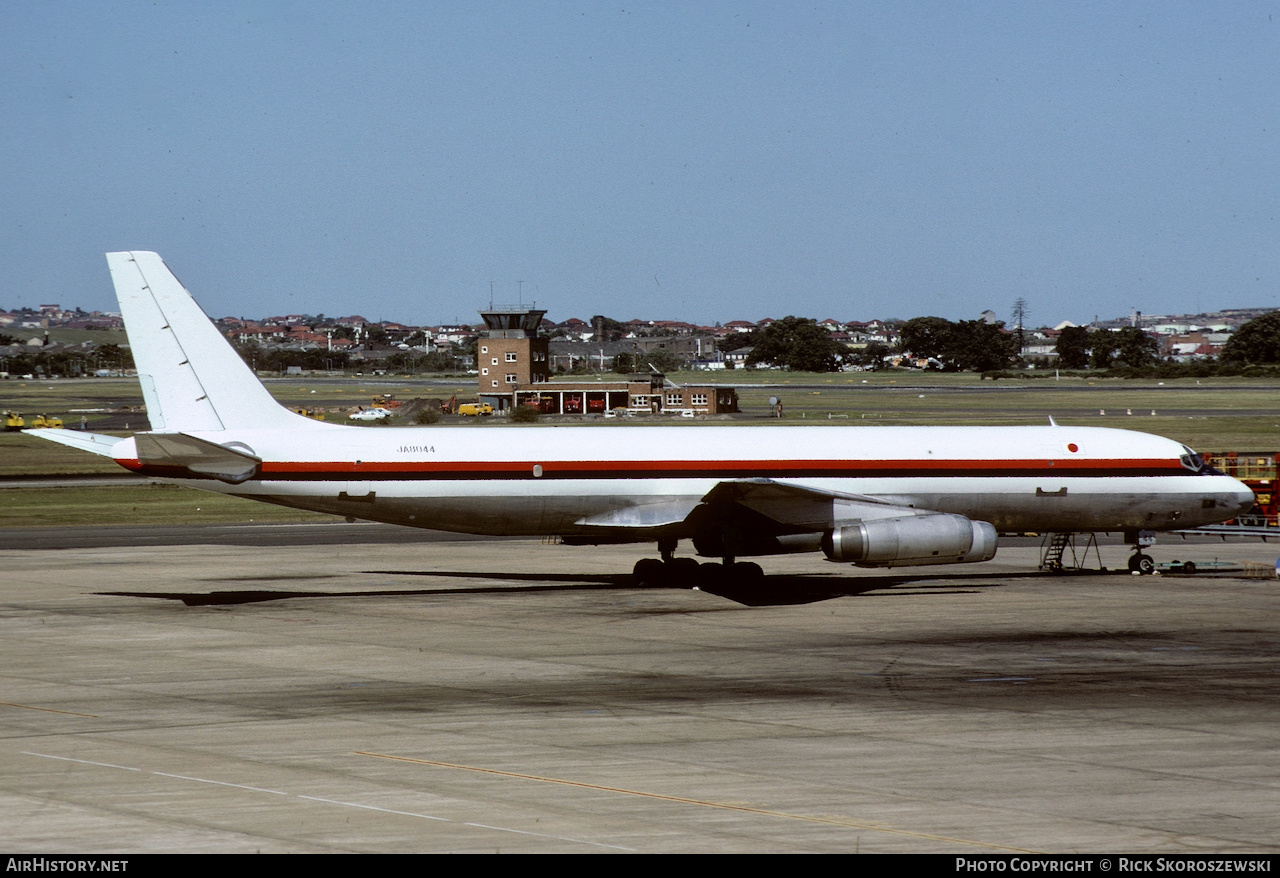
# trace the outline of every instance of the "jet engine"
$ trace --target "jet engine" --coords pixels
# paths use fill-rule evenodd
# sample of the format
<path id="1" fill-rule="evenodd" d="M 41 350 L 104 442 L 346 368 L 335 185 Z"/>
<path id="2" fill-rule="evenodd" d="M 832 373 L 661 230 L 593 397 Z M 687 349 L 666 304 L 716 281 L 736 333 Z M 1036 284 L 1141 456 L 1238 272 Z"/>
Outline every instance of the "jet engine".
<path id="1" fill-rule="evenodd" d="M 864 521 L 828 530 L 822 537 L 821 547 L 828 559 L 868 567 L 887 567 L 976 562 L 989 560 L 996 554 L 997 532 L 990 523 L 971 520 L 963 516 L 945 513 L 930 514 Z"/>

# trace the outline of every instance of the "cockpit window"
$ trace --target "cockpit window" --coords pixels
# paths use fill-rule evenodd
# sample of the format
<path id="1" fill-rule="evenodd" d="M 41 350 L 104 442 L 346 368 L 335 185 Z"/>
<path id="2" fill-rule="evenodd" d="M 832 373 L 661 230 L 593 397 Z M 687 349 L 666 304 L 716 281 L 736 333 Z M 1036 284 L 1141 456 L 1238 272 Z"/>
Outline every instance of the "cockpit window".
<path id="1" fill-rule="evenodd" d="M 1195 473 L 1210 473 L 1215 472 L 1205 462 L 1203 458 L 1188 447 L 1183 444 L 1182 448 L 1184 452 L 1180 457 L 1180 461 L 1182 466 Z"/>

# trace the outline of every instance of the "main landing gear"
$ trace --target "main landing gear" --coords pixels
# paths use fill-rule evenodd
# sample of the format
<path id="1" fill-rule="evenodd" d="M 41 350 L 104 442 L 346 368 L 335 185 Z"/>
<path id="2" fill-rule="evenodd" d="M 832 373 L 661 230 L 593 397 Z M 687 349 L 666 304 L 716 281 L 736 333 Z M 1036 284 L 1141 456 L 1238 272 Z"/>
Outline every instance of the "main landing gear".
<path id="1" fill-rule="evenodd" d="M 678 541 L 673 539 L 663 539 L 657 543 L 661 559 L 643 559 L 637 562 L 633 570 L 633 578 L 636 585 L 643 587 L 670 587 L 681 588 L 737 586 L 755 585 L 763 581 L 763 570 L 759 565 L 751 562 L 736 562 L 732 556 L 725 557 L 722 563 L 709 562 L 701 564 L 692 558 L 674 556 Z"/>

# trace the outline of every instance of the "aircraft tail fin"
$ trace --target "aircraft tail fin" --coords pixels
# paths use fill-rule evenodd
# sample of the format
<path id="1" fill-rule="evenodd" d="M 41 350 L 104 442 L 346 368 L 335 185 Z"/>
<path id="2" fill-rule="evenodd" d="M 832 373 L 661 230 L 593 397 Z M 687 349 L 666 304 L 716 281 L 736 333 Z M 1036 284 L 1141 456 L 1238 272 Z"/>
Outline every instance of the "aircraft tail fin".
<path id="1" fill-rule="evenodd" d="M 137 251 L 106 254 L 153 431 L 194 432 L 310 426 L 324 428 L 319 422 L 294 414 L 278 404 L 156 253 Z"/>

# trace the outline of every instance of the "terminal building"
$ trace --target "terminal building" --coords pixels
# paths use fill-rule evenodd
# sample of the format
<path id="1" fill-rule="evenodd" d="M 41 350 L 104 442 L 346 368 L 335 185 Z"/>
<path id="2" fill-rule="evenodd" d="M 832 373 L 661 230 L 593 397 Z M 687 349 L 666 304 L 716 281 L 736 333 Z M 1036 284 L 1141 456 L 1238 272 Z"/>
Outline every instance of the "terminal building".
<path id="1" fill-rule="evenodd" d="M 697 415 L 738 412 L 737 395 L 733 388 L 718 386 L 679 386 L 667 381 L 662 373 L 635 373 L 615 381 L 552 381 L 550 375 L 549 340 L 538 333 L 545 310 L 507 308 L 480 311 L 486 328 L 477 345 L 477 365 L 480 402 L 490 404 L 495 411 L 506 411 L 518 405 L 532 405 L 547 414 L 603 414 L 610 411 L 624 410 L 630 413 Z"/>

